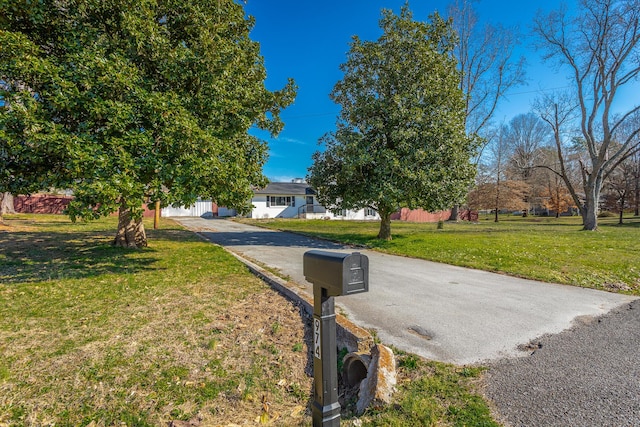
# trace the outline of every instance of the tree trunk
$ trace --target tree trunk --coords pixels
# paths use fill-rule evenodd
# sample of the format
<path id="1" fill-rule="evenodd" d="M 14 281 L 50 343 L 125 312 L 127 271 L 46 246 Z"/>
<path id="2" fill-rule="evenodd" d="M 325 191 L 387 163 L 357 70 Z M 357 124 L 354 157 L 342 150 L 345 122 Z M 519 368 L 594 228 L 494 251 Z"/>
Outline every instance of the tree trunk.
<path id="1" fill-rule="evenodd" d="M 456 222 L 459 220 L 459 204 L 458 206 L 457 204 L 452 207 L 450 216 L 449 221 Z"/>
<path id="2" fill-rule="evenodd" d="M 158 229 L 160 220 L 161 212 L 161 207 L 160 200 L 155 201 L 154 216 L 154 229 Z"/>
<path id="3" fill-rule="evenodd" d="M 623 223 L 623 216 L 626 199 L 625 195 L 622 195 L 620 199 L 619 208 L 619 224 L 622 225 Z"/>
<path id="4" fill-rule="evenodd" d="M 16 213 L 14 207 L 14 199 L 12 194 L 8 192 L 0 193 L 0 218 L 6 214 L 12 214 Z"/>
<path id="5" fill-rule="evenodd" d="M 598 208 L 598 198 L 594 189 L 590 188 L 591 189 L 587 189 L 586 194 L 584 206 L 580 209 L 583 220 L 583 230 L 591 231 L 595 231 L 598 226 L 597 214 Z"/>
<path id="6" fill-rule="evenodd" d="M 636 177 L 635 180 L 635 204 L 634 215 L 636 216 L 640 216 L 640 177 Z"/>
<path id="7" fill-rule="evenodd" d="M 124 205 L 119 209 L 118 230 L 116 236 L 112 243 L 112 246 L 132 248 L 141 248 L 147 246 L 147 242 L 146 235 L 142 219 L 134 219 L 131 214 L 130 210 L 124 207 Z"/>
<path id="8" fill-rule="evenodd" d="M 496 188 L 495 209 L 495 215 L 494 222 L 499 222 L 499 216 L 500 196 L 500 180 L 499 173 L 496 182 Z"/>
<path id="9" fill-rule="evenodd" d="M 381 219 L 380 228 L 377 238 L 389 241 L 392 240 L 391 231 L 391 220 L 390 218 L 391 214 L 386 212 L 379 212 Z"/>

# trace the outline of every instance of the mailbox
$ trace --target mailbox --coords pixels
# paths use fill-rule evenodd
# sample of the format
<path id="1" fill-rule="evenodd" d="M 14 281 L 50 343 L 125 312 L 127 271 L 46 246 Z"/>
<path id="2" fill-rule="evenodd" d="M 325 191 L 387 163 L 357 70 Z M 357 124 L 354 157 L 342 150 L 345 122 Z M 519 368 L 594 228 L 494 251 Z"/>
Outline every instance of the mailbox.
<path id="1" fill-rule="evenodd" d="M 306 251 L 303 260 L 303 270 L 305 277 L 308 281 L 325 289 L 328 296 L 341 296 L 364 292 L 368 291 L 369 284 L 368 275 L 368 257 L 357 252 L 349 254 L 329 252 L 316 250 Z"/>
<path id="2" fill-rule="evenodd" d="M 336 326 L 336 320 L 334 302 L 334 297 L 366 292 L 369 286 L 368 257 L 357 252 L 349 254 L 314 250 L 304 252 L 303 261 L 303 271 L 306 279 L 314 285 L 313 336 L 314 347 L 313 351 L 314 357 L 313 367 L 314 371 L 314 401 L 312 405 L 313 427 L 340 427 L 340 405 L 338 401 Z"/>

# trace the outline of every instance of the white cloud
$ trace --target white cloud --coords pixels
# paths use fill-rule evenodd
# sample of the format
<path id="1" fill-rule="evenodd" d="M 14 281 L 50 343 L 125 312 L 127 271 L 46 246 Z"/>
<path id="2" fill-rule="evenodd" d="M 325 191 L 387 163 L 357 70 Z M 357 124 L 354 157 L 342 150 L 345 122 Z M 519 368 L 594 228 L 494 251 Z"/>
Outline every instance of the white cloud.
<path id="1" fill-rule="evenodd" d="M 284 137 L 280 138 L 281 137 L 277 138 L 276 137 L 276 141 L 281 142 L 298 144 L 302 145 L 306 145 L 306 142 L 293 138 Z"/>

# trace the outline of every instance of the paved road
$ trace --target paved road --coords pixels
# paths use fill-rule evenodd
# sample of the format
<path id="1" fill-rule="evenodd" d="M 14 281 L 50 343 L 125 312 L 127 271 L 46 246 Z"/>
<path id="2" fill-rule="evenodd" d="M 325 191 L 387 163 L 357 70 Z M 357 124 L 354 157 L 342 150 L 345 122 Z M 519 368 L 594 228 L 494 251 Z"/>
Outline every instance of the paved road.
<path id="1" fill-rule="evenodd" d="M 597 319 L 590 318 L 559 334 L 542 337 L 529 357 L 505 359 L 492 363 L 488 372 L 485 393 L 495 404 L 501 417 L 511 426 L 603 427 L 640 427 L 640 340 L 640 299 L 624 305 Z"/>
<path id="2" fill-rule="evenodd" d="M 375 328 L 383 342 L 434 360 L 460 364 L 496 361 L 505 357 L 527 355 L 518 347 L 546 334 L 556 334 L 571 327 L 576 319 L 582 320 L 601 315 L 636 299 L 628 296 L 575 287 L 544 283 L 364 250 L 370 261 L 370 289 L 368 293 L 336 298 L 336 303 L 354 323 L 366 328 Z M 312 293 L 312 287 L 304 278 L 302 271 L 303 253 L 312 248 L 352 253 L 353 248 L 292 234 L 262 229 L 221 219 L 175 218 L 186 227 L 233 251 L 281 270 Z"/>

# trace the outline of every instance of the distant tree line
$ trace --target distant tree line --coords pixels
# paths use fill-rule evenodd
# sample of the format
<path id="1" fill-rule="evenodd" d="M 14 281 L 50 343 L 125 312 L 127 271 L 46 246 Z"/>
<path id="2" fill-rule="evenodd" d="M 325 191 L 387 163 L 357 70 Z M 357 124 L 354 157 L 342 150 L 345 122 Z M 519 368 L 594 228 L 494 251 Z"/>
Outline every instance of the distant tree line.
<path id="1" fill-rule="evenodd" d="M 501 126 L 484 151 L 479 164 L 475 187 L 469 193 L 467 202 L 470 208 L 480 210 L 488 210 L 493 212 L 497 222 L 499 211 L 520 211 L 525 215 L 530 213 L 559 216 L 564 213 L 578 213 L 578 207 L 565 182 L 555 171 L 559 169 L 560 161 L 550 128 L 534 112 L 517 115 L 508 124 Z M 607 176 L 603 184 L 599 210 L 618 213 L 622 223 L 622 214 L 626 211 L 633 212 L 636 216 L 640 214 L 640 153 L 635 151 L 621 161 Z M 580 138 L 576 137 L 567 143 L 563 163 L 566 177 L 576 189 L 581 185 L 581 164 L 585 144 Z M 614 143 L 611 150 L 619 150 L 620 143 Z"/>

